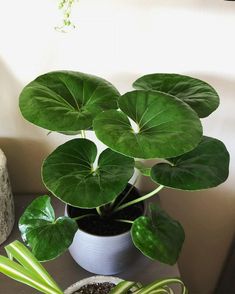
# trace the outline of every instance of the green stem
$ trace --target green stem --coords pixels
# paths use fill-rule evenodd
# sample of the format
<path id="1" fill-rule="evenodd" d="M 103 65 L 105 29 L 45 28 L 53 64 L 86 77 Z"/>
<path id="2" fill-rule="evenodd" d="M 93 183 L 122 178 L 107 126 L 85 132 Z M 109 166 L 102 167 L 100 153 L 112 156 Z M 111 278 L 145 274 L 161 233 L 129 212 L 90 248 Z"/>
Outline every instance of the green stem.
<path id="1" fill-rule="evenodd" d="M 102 217 L 102 213 L 100 207 L 96 207 L 96 212 L 97 210 L 98 215 Z"/>
<path id="2" fill-rule="evenodd" d="M 134 222 L 129 220 L 121 219 L 115 219 L 115 221 L 126 223 L 131 224 L 135 223 Z"/>
<path id="3" fill-rule="evenodd" d="M 162 185 L 160 185 L 160 186 L 151 192 L 141 197 L 126 203 L 125 203 L 118 207 L 114 209 L 114 212 L 120 211 L 121 210 L 136 203 L 143 201 L 151 197 L 157 193 L 165 187 Z"/>
<path id="4" fill-rule="evenodd" d="M 88 214 L 80 216 L 79 216 L 71 219 L 75 220 L 79 220 L 82 219 L 86 217 L 93 216 L 97 215 L 95 214 Z"/>
<path id="5" fill-rule="evenodd" d="M 86 135 L 85 130 L 81 130 L 81 137 L 85 139 L 86 137 Z"/>
<path id="6" fill-rule="evenodd" d="M 118 208 L 128 196 L 132 190 L 135 186 L 135 185 L 137 182 L 139 178 L 139 175 L 138 175 L 135 180 L 133 184 L 132 184 L 130 188 L 124 196 L 120 201 L 119 203 L 114 206 L 117 208 Z M 114 202 L 111 203 L 111 209 L 114 205 L 115 199 Z M 115 209 L 114 210 L 115 212 Z"/>

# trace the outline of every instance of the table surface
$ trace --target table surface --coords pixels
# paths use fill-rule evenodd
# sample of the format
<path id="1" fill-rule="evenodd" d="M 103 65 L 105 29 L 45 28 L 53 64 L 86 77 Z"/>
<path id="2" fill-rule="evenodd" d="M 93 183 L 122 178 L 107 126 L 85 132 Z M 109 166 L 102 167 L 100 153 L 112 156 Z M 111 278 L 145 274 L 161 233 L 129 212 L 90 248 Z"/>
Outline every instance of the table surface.
<path id="1" fill-rule="evenodd" d="M 144 284 L 160 278 L 169 277 L 175 277 L 180 276 L 177 265 L 171 266 L 165 265 L 148 259 L 141 255 L 140 258 L 129 268 L 125 272 L 118 274 L 119 277 L 128 280 L 133 280 L 142 282 Z M 72 258 L 68 252 L 67 252 L 55 260 L 45 263 L 44 266 L 53 277 L 63 290 L 67 288 L 67 287 L 81 279 L 92 276 L 92 274 L 81 268 Z M 24 210 L 28 205 L 36 196 L 28 195 L 16 195 L 15 198 L 16 222 L 13 230 L 7 241 L 0 246 L 0 255 L 6 255 L 4 248 L 4 246 L 13 241 L 20 238 L 19 232 L 17 225 L 18 220 Z M 0 294 L 35 294 L 39 292 L 27 286 L 17 282 L 1 274 L 0 275 Z M 64 209 L 64 205 L 53 196 L 52 204 L 55 210 L 57 217 L 63 215 Z"/>

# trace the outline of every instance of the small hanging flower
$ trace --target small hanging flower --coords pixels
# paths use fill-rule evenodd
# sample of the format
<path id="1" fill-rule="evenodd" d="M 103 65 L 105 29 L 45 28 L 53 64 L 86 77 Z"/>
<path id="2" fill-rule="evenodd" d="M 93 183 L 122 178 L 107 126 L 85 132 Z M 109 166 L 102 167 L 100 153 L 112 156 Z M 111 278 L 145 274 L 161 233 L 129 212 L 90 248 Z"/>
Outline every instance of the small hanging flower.
<path id="1" fill-rule="evenodd" d="M 71 14 L 72 8 L 75 2 L 79 0 L 59 0 L 58 8 L 62 11 L 63 19 L 62 24 L 54 28 L 57 30 L 61 32 L 67 32 L 69 28 L 70 29 L 74 29 L 75 27 L 75 26 L 72 22 L 70 16 L 71 18 Z"/>

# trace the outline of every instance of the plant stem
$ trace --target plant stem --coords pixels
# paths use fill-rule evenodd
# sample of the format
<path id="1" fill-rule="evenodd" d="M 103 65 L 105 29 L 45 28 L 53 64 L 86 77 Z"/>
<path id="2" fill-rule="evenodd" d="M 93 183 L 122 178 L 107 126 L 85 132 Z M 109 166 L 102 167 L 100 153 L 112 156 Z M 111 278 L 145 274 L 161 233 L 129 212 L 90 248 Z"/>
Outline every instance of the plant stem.
<path id="1" fill-rule="evenodd" d="M 81 136 L 82 138 L 86 138 L 86 135 L 85 130 L 81 130 Z"/>
<path id="2" fill-rule="evenodd" d="M 97 210 L 98 215 L 102 217 L 102 213 L 100 207 L 96 207 L 96 212 Z"/>
<path id="3" fill-rule="evenodd" d="M 115 219 L 115 221 L 126 223 L 133 224 L 133 221 L 122 219 Z"/>
<path id="4" fill-rule="evenodd" d="M 71 219 L 75 220 L 79 220 L 82 219 L 86 217 L 93 216 L 97 215 L 95 214 L 88 214 L 80 216 L 79 216 Z"/>
<path id="5" fill-rule="evenodd" d="M 119 211 L 129 206 L 134 204 L 145 200 L 151 197 L 157 193 L 165 187 L 162 185 L 160 185 L 160 186 L 151 192 L 141 197 L 126 203 L 125 203 L 118 207 L 114 209 L 114 213 L 115 212 Z"/>
<path id="6" fill-rule="evenodd" d="M 130 188 L 124 196 L 120 201 L 119 203 L 115 205 L 117 208 L 120 206 L 130 193 L 135 186 L 135 185 L 137 182 L 140 176 L 141 175 L 138 175 L 135 180 L 133 184 L 132 184 Z M 111 203 L 111 209 L 114 205 L 114 202 Z M 115 209 L 114 210 L 115 212 Z"/>

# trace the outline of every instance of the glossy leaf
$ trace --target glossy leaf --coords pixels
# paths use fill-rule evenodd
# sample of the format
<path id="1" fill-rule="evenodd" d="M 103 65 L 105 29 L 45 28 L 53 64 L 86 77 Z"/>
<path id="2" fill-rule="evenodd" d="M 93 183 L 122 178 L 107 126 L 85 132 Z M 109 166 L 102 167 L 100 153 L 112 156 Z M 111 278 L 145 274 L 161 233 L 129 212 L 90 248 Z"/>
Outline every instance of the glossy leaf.
<path id="1" fill-rule="evenodd" d="M 111 290 L 110 294 L 126 294 L 130 293 L 143 294 L 147 294 L 162 293 L 173 294 L 175 293 L 171 285 L 179 286 L 181 289 L 180 293 L 178 288 L 176 289 L 178 289 L 177 293 L 186 294 L 188 294 L 188 291 L 185 286 L 183 282 L 178 278 L 165 278 L 163 279 L 156 280 L 149 284 L 145 286 L 140 285 L 130 281 L 123 281 L 118 284 Z M 135 289 L 133 289 L 133 284 L 134 284 L 138 287 Z"/>
<path id="2" fill-rule="evenodd" d="M 122 281 L 116 285 L 110 292 L 109 294 L 121 294 L 134 293 L 140 289 L 142 285 L 139 283 L 134 282 L 130 281 Z"/>
<path id="3" fill-rule="evenodd" d="M 32 252 L 39 261 L 44 261 L 53 259 L 62 254 L 70 245 L 77 230 L 77 225 L 76 221 L 68 217 L 60 217 L 57 219 L 55 219 L 54 211 L 50 203 L 50 197 L 46 195 L 37 198 L 28 206 L 19 221 L 19 228 L 21 232 L 23 240 L 32 248 Z"/>
<path id="4" fill-rule="evenodd" d="M 117 100 L 120 95 L 116 88 L 111 84 L 105 80 L 98 77 L 78 72 L 68 71 L 58 71 L 56 72 L 51 72 L 38 77 L 24 88 L 20 96 L 20 109 L 23 115 L 26 119 L 34 124 L 52 131 L 55 131 L 67 133 L 75 133 L 81 130 L 90 129 L 94 118 L 98 113 L 104 110 L 117 108 Z"/>
<path id="5" fill-rule="evenodd" d="M 60 146 L 44 161 L 42 171 L 43 180 L 45 185 L 52 193 L 63 201 L 77 207 L 92 208 L 111 202 L 114 199 L 123 191 L 134 172 L 134 160 L 109 149 L 104 150 L 99 157 L 97 169 L 94 165 L 97 154 L 97 150 L 96 146 L 92 141 L 85 139 L 74 139 Z"/>
<path id="6" fill-rule="evenodd" d="M 169 94 L 182 100 L 189 105 L 193 109 L 194 109 L 201 118 L 206 117 L 212 113 L 219 105 L 219 97 L 215 89 L 205 82 L 191 77 L 177 74 L 150 74 L 142 77 L 135 81 L 133 85 L 135 89 L 153 90 L 163 92 Z"/>
<path id="7" fill-rule="evenodd" d="M 125 155 L 137 158 L 142 158 L 146 159 L 159 157 L 160 158 L 177 156 L 191 150 L 197 146 L 201 139 L 202 133 L 202 127 L 199 119 L 195 112 L 186 104 L 180 100 L 163 93 L 148 91 L 132 91 L 122 96 L 119 100 L 120 111 L 113 110 L 105 111 L 97 116 L 94 121 L 93 126 L 97 136 L 100 140 L 112 149 Z M 136 131 L 131 124 L 131 120 L 136 123 Z"/>
<path id="8" fill-rule="evenodd" d="M 178 278 L 166 278 L 158 280 L 157 280 L 149 284 L 142 288 L 138 294 L 147 294 L 162 293 L 166 293 L 173 294 L 175 293 L 171 287 L 171 285 L 179 286 L 181 289 L 182 290 L 178 293 L 187 294 L 188 294 L 188 291 L 183 282 Z M 168 291 L 166 292 L 165 290 L 167 289 Z"/>
<path id="9" fill-rule="evenodd" d="M 143 254 L 152 259 L 165 263 L 172 265 L 175 264 L 178 258 L 185 238 L 184 231 L 180 223 L 174 220 L 163 211 L 157 206 L 151 204 L 150 209 L 150 216 L 142 216 L 135 220 L 132 226 L 131 232 L 133 241 L 135 245 Z"/>
<path id="10" fill-rule="evenodd" d="M 22 243 L 17 240 L 4 247 L 9 257 L 9 259 L 13 260 L 13 259 L 17 260 L 19 264 L 27 270 L 29 271 L 29 273 L 33 275 L 44 284 L 46 284 L 50 287 L 55 289 L 59 289 L 58 285 L 45 269 L 35 257 Z"/>
<path id="11" fill-rule="evenodd" d="M 204 136 L 199 145 L 193 150 L 183 155 L 173 158 L 168 159 L 169 163 L 163 163 L 157 164 L 152 168 L 151 175 L 152 180 L 162 185 L 173 188 L 185 190 L 198 190 L 205 189 L 217 186 L 222 183 L 227 179 L 229 171 L 229 154 L 226 148 L 222 142 L 216 139 Z"/>

